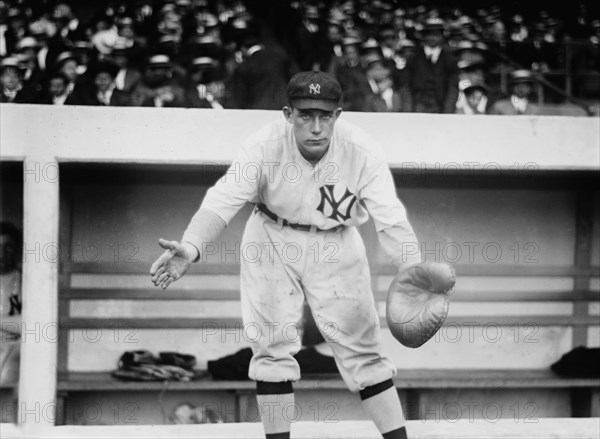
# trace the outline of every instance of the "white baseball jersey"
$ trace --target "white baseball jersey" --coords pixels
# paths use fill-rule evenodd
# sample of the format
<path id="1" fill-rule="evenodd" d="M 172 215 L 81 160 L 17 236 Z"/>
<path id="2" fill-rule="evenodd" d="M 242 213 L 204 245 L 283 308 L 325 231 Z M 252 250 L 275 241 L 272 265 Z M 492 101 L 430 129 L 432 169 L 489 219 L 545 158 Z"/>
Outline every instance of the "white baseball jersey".
<path id="1" fill-rule="evenodd" d="M 397 197 L 391 173 L 377 142 L 356 126 L 342 120 L 337 121 L 329 148 L 315 167 L 302 156 L 296 144 L 291 125 L 285 119 L 270 124 L 249 137 L 243 146 L 240 154 L 223 177 L 207 193 L 200 207 L 215 213 L 228 223 L 246 202 L 265 204 L 270 211 L 291 223 L 313 225 L 325 230 L 341 225 L 357 226 L 367 221 L 369 214 L 373 217 L 383 247 L 390 255 L 394 264 L 398 266 L 420 262 L 421 258 L 415 236 L 406 216 L 406 210 Z"/>

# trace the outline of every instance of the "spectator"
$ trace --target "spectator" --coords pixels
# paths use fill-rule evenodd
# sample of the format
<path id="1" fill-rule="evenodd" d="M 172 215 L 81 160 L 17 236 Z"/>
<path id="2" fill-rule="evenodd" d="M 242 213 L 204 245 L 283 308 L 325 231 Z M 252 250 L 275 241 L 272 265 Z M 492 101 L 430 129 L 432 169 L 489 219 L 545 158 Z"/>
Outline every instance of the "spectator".
<path id="1" fill-rule="evenodd" d="M 171 3 L 167 3 L 162 8 L 159 14 L 159 20 L 156 27 L 156 33 L 154 36 L 153 41 L 157 43 L 160 37 L 168 35 L 177 39 L 177 41 L 181 41 L 181 39 L 183 32 L 182 18 L 177 11 L 175 5 Z"/>
<path id="2" fill-rule="evenodd" d="M 243 61 L 236 69 L 232 78 L 232 95 L 236 108 L 247 109 L 267 109 L 280 110 L 286 103 L 286 88 L 289 80 L 296 70 L 291 60 L 282 52 L 267 47 L 261 43 L 257 35 L 248 34 L 242 43 Z"/>
<path id="3" fill-rule="evenodd" d="M 438 113 L 454 113 L 458 94 L 458 77 L 457 62 L 447 46 L 443 46 L 443 22 L 439 19 L 427 19 L 424 29 L 424 46 L 417 51 L 408 66 L 410 77 L 410 89 L 412 96 L 413 111 L 417 112 Z"/>
<path id="4" fill-rule="evenodd" d="M 394 7 L 392 0 L 377 0 L 373 2 L 336 0 L 332 2 L 290 2 L 290 14 L 297 14 L 297 22 L 290 16 L 290 34 L 296 44 L 291 53 L 303 69 L 318 69 L 330 72 L 342 80 L 348 65 L 343 57 L 343 39 L 354 38 L 364 41 L 374 37 L 384 57 L 397 65 L 391 67 L 394 82 L 399 83 L 396 72 L 405 70 L 412 49 L 405 41 L 412 38 L 431 40 L 431 21 L 443 18 L 449 22 L 448 46 L 456 50 L 455 56 L 466 61 L 485 61 L 491 74 L 486 83 L 490 88 L 490 100 L 500 87 L 499 80 L 510 65 L 502 62 L 502 54 L 534 71 L 546 72 L 563 69 L 567 54 L 557 46 L 565 36 L 590 42 L 570 45 L 573 87 L 577 95 L 596 97 L 600 94 L 597 79 L 593 74 L 598 71 L 599 23 L 591 8 L 581 7 L 570 16 L 552 17 L 544 10 L 534 14 L 529 10 L 495 6 L 475 9 L 473 15 L 465 8 L 427 3 L 405 8 Z M 68 2 L 38 2 L 27 7 L 24 1 L 0 2 L 0 58 L 17 56 L 23 68 L 22 83 L 24 88 L 40 83 L 45 73 L 51 72 L 58 58 L 71 51 L 77 60 L 77 81 L 69 81 L 69 91 L 77 84 L 88 81 L 84 67 L 98 57 L 88 49 L 90 41 L 102 58 L 107 57 L 118 40 L 126 41 L 128 67 L 144 72 L 149 53 L 169 55 L 174 75 L 182 81 L 193 60 L 200 57 L 212 57 L 224 66 L 228 77 L 232 76 L 242 60 L 240 36 L 246 33 L 251 15 L 241 1 L 178 0 L 154 2 L 147 0 L 111 3 L 99 8 L 84 26 Z M 423 105 L 423 99 L 433 102 L 435 93 L 444 95 L 443 112 L 453 107 L 451 95 L 457 94 L 456 87 L 430 80 L 427 92 L 423 92 L 422 75 L 411 75 L 411 88 L 416 88 L 414 107 L 420 104 L 422 111 L 438 111 L 439 103 Z M 199 43 L 200 39 L 214 39 L 221 53 L 206 53 Z M 562 96 L 546 91 L 545 100 L 563 100 Z M 563 87 L 563 81 L 557 76 L 556 85 Z M 509 11 L 512 16 L 504 23 L 503 18 Z M 486 50 L 480 38 L 484 38 L 490 50 Z M 352 87 L 344 87 L 347 93 L 353 94 Z M 445 59 L 445 43 L 440 58 Z M 584 70 L 589 71 L 580 77 L 575 76 Z M 276 26 L 272 35 L 280 35 Z M 437 64 L 433 70 L 443 70 Z"/>
<path id="5" fill-rule="evenodd" d="M 454 56 L 460 61 L 466 61 L 472 63 L 485 63 L 486 59 L 485 54 L 487 50 L 487 46 L 483 43 L 476 43 L 469 41 L 459 41 L 454 48 Z"/>
<path id="6" fill-rule="evenodd" d="M 535 105 L 529 102 L 534 91 L 533 87 L 535 82 L 532 72 L 527 70 L 517 70 L 510 73 L 510 86 L 511 94 L 509 98 L 500 100 L 494 103 L 489 114 L 508 115 L 533 115 L 540 114 L 539 108 Z"/>
<path id="7" fill-rule="evenodd" d="M 17 43 L 16 49 L 17 55 L 22 66 L 23 86 L 25 87 L 32 86 L 37 87 L 42 80 L 43 76 L 43 73 L 40 68 L 37 61 L 37 51 L 40 47 L 35 38 L 28 36 Z"/>
<path id="8" fill-rule="evenodd" d="M 21 67 L 17 58 L 13 57 L 8 57 L 0 62 L 0 84 L 2 88 L 0 96 L 0 102 L 5 103 L 32 103 L 35 99 L 36 90 L 31 88 L 23 88 L 23 80 Z"/>
<path id="9" fill-rule="evenodd" d="M 159 37 L 158 41 L 155 46 L 151 49 L 153 54 L 160 54 L 167 55 L 174 63 L 178 62 L 180 54 L 179 55 L 180 42 L 178 37 L 173 35 L 163 35 Z"/>
<path id="10" fill-rule="evenodd" d="M 320 47 L 321 41 L 319 21 L 320 17 L 319 11 L 316 6 L 309 5 L 303 12 L 302 21 L 296 32 L 295 39 L 297 53 L 296 58 L 298 66 L 300 71 L 313 70 L 320 70 L 318 48 Z"/>
<path id="11" fill-rule="evenodd" d="M 361 41 L 357 38 L 347 37 L 342 42 L 343 55 L 342 62 L 336 69 L 336 76 L 343 90 L 343 106 L 346 111 L 361 111 L 363 104 L 361 90 L 368 86 L 366 74 L 361 63 L 360 48 Z"/>
<path id="12" fill-rule="evenodd" d="M 588 37 L 588 42 L 574 57 L 573 62 L 575 66 L 575 71 L 582 76 L 577 77 L 573 85 L 579 95 L 585 95 L 598 99 L 600 95 L 600 20 L 593 20 L 590 24 L 593 31 L 592 35 Z"/>
<path id="13" fill-rule="evenodd" d="M 48 18 L 51 28 L 49 37 L 47 40 L 48 51 L 46 57 L 46 65 L 51 66 L 57 63 L 59 57 L 63 52 L 71 51 L 72 47 L 72 43 L 77 37 L 81 35 L 77 30 L 79 26 L 78 21 L 74 18 L 70 7 L 63 3 L 59 3 L 54 8 L 51 14 Z"/>
<path id="14" fill-rule="evenodd" d="M 6 57 L 8 54 L 8 48 L 7 33 L 8 29 L 7 20 L 8 17 L 6 17 L 5 11 L 2 5 L 0 5 L 0 59 Z"/>
<path id="15" fill-rule="evenodd" d="M 411 40 L 407 39 L 402 39 L 398 41 L 395 54 L 393 58 L 397 70 L 401 71 L 405 69 L 409 61 L 414 55 L 416 51 L 416 47 L 415 43 Z"/>
<path id="16" fill-rule="evenodd" d="M 61 72 L 56 71 L 50 73 L 46 79 L 44 86 L 35 103 L 50 105 L 64 105 L 69 95 L 68 92 L 68 78 Z"/>
<path id="17" fill-rule="evenodd" d="M 117 27 L 117 40 L 114 44 L 119 44 L 126 53 L 129 67 L 142 71 L 144 68 L 148 57 L 148 53 L 145 45 L 141 42 L 136 33 L 133 18 L 126 16 L 117 20 L 116 29 Z"/>
<path id="18" fill-rule="evenodd" d="M 181 79 L 176 76 L 173 65 L 169 57 L 165 55 L 159 54 L 151 57 L 145 70 L 143 83 L 137 88 L 133 94 L 132 101 L 134 105 L 138 105 L 154 107 L 185 107 L 184 92 Z"/>
<path id="19" fill-rule="evenodd" d="M 480 82 L 467 81 L 461 81 L 459 88 L 461 92 L 456 105 L 456 114 L 479 115 L 486 114 L 488 99 L 488 88 L 484 83 Z"/>
<path id="20" fill-rule="evenodd" d="M 73 53 L 69 51 L 59 54 L 53 66 L 53 70 L 60 72 L 65 75 L 69 82 L 67 86 L 67 91 L 70 96 L 80 85 L 78 80 L 79 76 L 77 70 L 77 61 Z"/>
<path id="21" fill-rule="evenodd" d="M 77 63 L 77 71 L 78 77 L 83 77 L 86 73 L 90 64 L 95 60 L 95 56 L 94 49 L 92 43 L 86 40 L 80 40 L 73 43 L 72 51 Z"/>
<path id="22" fill-rule="evenodd" d="M 321 53 L 320 58 L 319 65 L 319 69 L 335 75 L 335 70 L 339 64 L 343 55 L 342 48 L 342 42 L 343 38 L 341 22 L 334 20 L 329 20 L 327 27 L 327 39 L 322 44 L 322 48 L 319 49 Z"/>
<path id="23" fill-rule="evenodd" d="M 486 71 L 484 62 L 476 61 L 460 60 L 457 64 L 459 71 L 459 81 L 466 81 L 480 83 L 484 83 L 486 79 Z"/>
<path id="24" fill-rule="evenodd" d="M 74 41 L 83 35 L 79 25 L 79 21 L 73 14 L 71 7 L 65 3 L 59 3 L 53 8 L 51 19 L 55 25 L 57 30 L 57 35 L 68 41 Z"/>
<path id="25" fill-rule="evenodd" d="M 382 49 L 383 56 L 388 59 L 393 59 L 396 53 L 396 49 L 398 41 L 398 36 L 393 27 L 391 26 L 384 26 L 379 32 L 379 36 L 378 40 L 380 45 Z"/>
<path id="26" fill-rule="evenodd" d="M 558 64 L 558 55 L 555 43 L 548 42 L 545 38 L 546 34 L 546 26 L 542 23 L 537 23 L 534 27 L 533 37 L 525 46 L 526 50 L 524 55 L 527 61 L 525 65 L 529 66 L 533 71 L 545 73 L 557 68 Z"/>
<path id="27" fill-rule="evenodd" d="M 366 74 L 368 86 L 365 90 L 363 97 L 363 102 L 362 111 L 377 112 L 407 112 L 411 111 L 410 93 L 406 84 L 396 89 L 394 82 L 390 65 L 383 58 L 371 54 L 371 58 L 366 60 Z"/>
<path id="28" fill-rule="evenodd" d="M 35 38 L 39 46 L 37 49 L 37 64 L 41 72 L 45 72 L 51 64 L 48 57 L 49 49 L 49 42 L 55 30 L 54 25 L 47 20 L 41 19 L 34 22 L 29 25 L 29 32 L 31 37 Z"/>
<path id="29" fill-rule="evenodd" d="M 187 107 L 198 108 L 224 109 L 227 105 L 226 87 L 224 81 L 224 72 L 222 67 L 217 60 L 207 57 L 200 57 L 192 61 L 190 69 L 190 79 L 186 91 L 185 98 Z"/>
<path id="30" fill-rule="evenodd" d="M 125 40 L 119 39 L 111 51 L 111 58 L 115 64 L 120 68 L 115 78 L 115 88 L 131 95 L 138 86 L 142 79 L 142 75 L 140 71 L 134 67 L 130 67 L 129 57 L 130 53 L 128 45 Z"/>
<path id="31" fill-rule="evenodd" d="M 130 105 L 130 100 L 128 95 L 124 92 L 115 88 L 114 80 L 120 68 L 112 61 L 105 60 L 98 61 L 90 67 L 90 76 L 94 84 L 86 87 L 81 87 L 67 98 L 66 103 L 74 105 L 115 106 L 126 106 Z"/>
<path id="32" fill-rule="evenodd" d="M 189 66 L 195 58 L 206 57 L 211 58 L 223 63 L 227 55 L 227 51 L 223 46 L 221 40 L 218 39 L 212 36 L 203 36 L 199 37 L 193 37 L 184 45 L 180 59 L 181 61 L 181 65 Z"/>
<path id="33" fill-rule="evenodd" d="M 214 38 L 221 41 L 221 31 L 220 24 L 218 20 L 215 16 L 211 14 L 207 14 L 203 21 L 201 23 L 203 30 L 202 35 Z"/>
<path id="34" fill-rule="evenodd" d="M 20 40 L 26 36 L 27 30 L 27 18 L 21 9 L 14 7 L 10 7 L 7 12 L 7 25 L 3 33 L 1 42 L 3 46 L 1 49 L 5 56 L 12 54 L 14 54 L 17 44 Z"/>

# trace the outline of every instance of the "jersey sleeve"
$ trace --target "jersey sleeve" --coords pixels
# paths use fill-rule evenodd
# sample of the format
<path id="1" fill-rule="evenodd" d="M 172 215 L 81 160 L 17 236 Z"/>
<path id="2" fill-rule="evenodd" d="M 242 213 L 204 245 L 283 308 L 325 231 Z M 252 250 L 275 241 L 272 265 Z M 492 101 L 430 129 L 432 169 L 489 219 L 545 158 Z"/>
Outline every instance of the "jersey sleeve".
<path id="1" fill-rule="evenodd" d="M 359 193 L 362 203 L 373 218 L 380 243 L 387 255 L 391 258 L 393 265 L 399 268 L 421 262 L 421 256 L 417 239 L 412 227 L 408 221 L 406 209 L 397 196 L 394 181 L 388 165 L 382 158 L 372 157 L 366 161 L 363 171 L 363 178 Z"/>
<path id="2" fill-rule="evenodd" d="M 245 143 L 240 152 L 227 171 L 207 192 L 205 197 L 200 207 L 202 209 L 207 209 L 215 213 L 227 224 L 228 224 L 245 203 L 255 201 L 258 196 L 258 190 L 262 172 L 262 165 L 264 161 L 260 143 L 250 141 Z"/>

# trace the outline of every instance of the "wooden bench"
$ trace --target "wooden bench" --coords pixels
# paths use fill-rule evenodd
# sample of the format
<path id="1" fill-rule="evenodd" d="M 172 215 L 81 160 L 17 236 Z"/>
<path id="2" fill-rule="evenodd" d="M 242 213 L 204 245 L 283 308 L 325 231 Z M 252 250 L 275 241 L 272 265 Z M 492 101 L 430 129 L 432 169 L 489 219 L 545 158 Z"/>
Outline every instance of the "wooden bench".
<path id="1" fill-rule="evenodd" d="M 485 389 L 489 390 L 510 389 L 515 392 L 522 392 L 531 389 L 565 389 L 571 394 L 571 417 L 590 417 L 599 413 L 600 393 L 600 378 L 561 378 L 549 370 L 438 370 L 400 370 L 393 380 L 405 403 L 406 415 L 408 419 L 423 419 L 423 414 L 444 419 L 444 414 L 449 417 L 448 409 L 430 407 L 423 412 L 421 396 L 423 391 L 430 390 Z M 58 391 L 59 414 L 65 414 L 66 399 L 77 394 L 103 392 L 124 393 L 139 392 L 155 394 L 174 393 L 192 393 L 213 392 L 226 393 L 233 396 L 235 403 L 235 422 L 245 421 L 244 414 L 249 404 L 254 404 L 255 383 L 249 380 L 238 381 L 216 380 L 207 377 L 187 382 L 130 382 L 118 380 L 103 372 L 71 372 L 59 374 L 57 387 Z M 316 391 L 335 392 L 347 392 L 347 387 L 338 375 L 306 375 L 294 385 L 295 393 Z M 533 422 L 536 418 L 535 409 L 527 410 L 521 409 L 520 418 Z M 66 419 L 59 419 L 57 424 L 62 425 Z"/>
<path id="2" fill-rule="evenodd" d="M 396 387 L 408 410 L 407 417 L 412 420 L 426 417 L 436 396 L 427 397 L 428 393 L 476 390 L 494 392 L 507 391 L 524 394 L 529 390 L 562 391 L 570 406 L 570 415 L 580 417 L 600 414 L 599 403 L 600 379 L 572 379 L 559 377 L 548 369 L 538 370 L 525 369 L 495 370 L 470 369 L 466 364 L 464 369 L 400 370 L 395 378 Z M 96 289 L 66 288 L 60 291 L 61 330 L 134 328 L 143 329 L 164 329 L 241 328 L 240 318 L 226 318 L 215 315 L 208 318 L 124 318 L 120 317 L 100 318 L 70 317 L 71 301 L 147 301 L 181 300 L 193 302 L 198 300 L 225 301 L 239 300 L 239 292 L 234 290 L 212 290 L 194 291 L 177 289 L 168 293 L 155 289 Z M 244 408 L 252 404 L 256 385 L 250 381 L 223 381 L 206 378 L 190 382 L 124 382 L 112 378 L 108 372 L 71 372 L 64 369 L 59 372 L 57 389 L 60 413 L 65 413 L 69 399 L 84 395 L 108 393 L 112 395 L 134 393 L 161 395 L 172 394 L 222 394 L 232 398 L 235 409 L 234 421 L 245 421 Z M 511 292 L 501 295 L 466 293 L 457 292 L 452 299 L 453 303 L 470 302 L 509 302 L 513 301 L 536 302 L 548 301 L 573 303 L 580 314 L 566 315 L 492 316 L 448 317 L 445 328 L 463 325 L 497 326 L 528 325 L 532 328 L 562 326 L 584 329 L 598 324 L 598 318 L 587 313 L 588 304 L 600 300 L 600 292 L 582 291 Z M 597 276 L 600 270 L 596 268 L 550 267 L 535 267 L 531 270 L 515 267 L 490 267 L 457 266 L 458 276 L 493 273 L 498 276 L 514 275 L 569 276 Z M 304 394 L 304 401 L 323 392 L 351 397 L 339 376 L 304 376 L 295 386 L 296 391 Z M 236 272 L 236 267 L 222 264 L 216 265 L 193 266 L 190 275 L 215 274 L 229 275 Z M 107 266 L 76 264 L 69 267 L 71 273 L 106 272 Z M 121 266 L 110 267 L 122 273 L 142 274 L 140 266 L 125 267 Z M 69 344 L 63 336 L 60 349 L 63 362 L 68 354 Z M 386 291 L 375 291 L 375 298 L 377 302 L 385 301 Z M 392 267 L 383 267 L 375 275 L 392 275 Z M 387 322 L 382 317 L 381 325 L 385 327 Z M 66 422 L 63 416 L 57 423 Z"/>

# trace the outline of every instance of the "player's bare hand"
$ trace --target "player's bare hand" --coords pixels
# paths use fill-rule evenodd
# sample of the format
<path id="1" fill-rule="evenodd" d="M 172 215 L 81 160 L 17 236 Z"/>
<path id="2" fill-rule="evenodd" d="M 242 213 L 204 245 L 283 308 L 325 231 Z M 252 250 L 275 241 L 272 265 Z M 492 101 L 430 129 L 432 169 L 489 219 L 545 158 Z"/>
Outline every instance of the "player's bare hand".
<path id="1" fill-rule="evenodd" d="M 177 241 L 168 241 L 163 239 L 159 239 L 159 245 L 166 250 L 152 265 L 150 271 L 154 285 L 166 289 L 174 282 L 182 277 L 188 270 L 197 254 L 194 250 L 192 245 L 188 243 L 184 244 Z"/>

